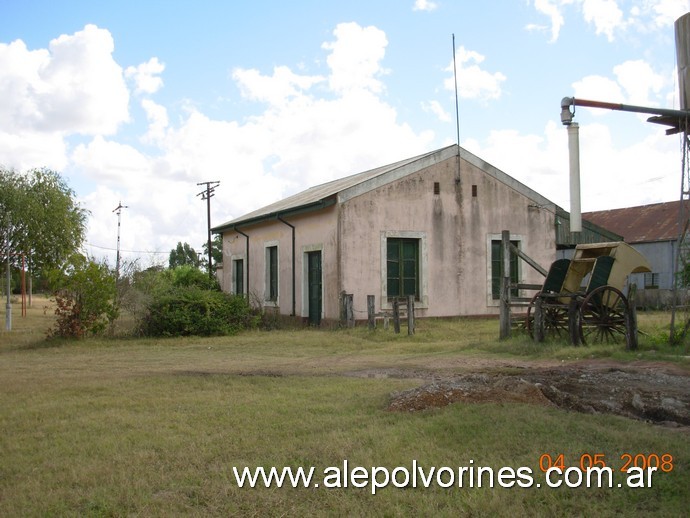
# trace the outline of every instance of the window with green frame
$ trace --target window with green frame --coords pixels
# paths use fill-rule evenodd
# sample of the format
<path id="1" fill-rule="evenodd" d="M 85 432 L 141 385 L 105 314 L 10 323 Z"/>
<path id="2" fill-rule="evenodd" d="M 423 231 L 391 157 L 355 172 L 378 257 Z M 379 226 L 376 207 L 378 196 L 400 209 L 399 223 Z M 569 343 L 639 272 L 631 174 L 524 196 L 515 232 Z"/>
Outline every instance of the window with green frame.
<path id="1" fill-rule="evenodd" d="M 500 291 L 503 259 L 502 252 L 502 240 L 491 240 L 491 281 L 492 299 L 496 300 L 500 299 Z M 518 256 L 511 252 L 510 255 L 510 269 L 511 273 L 510 277 L 511 283 L 518 283 Z M 518 297 L 518 289 L 511 289 L 511 296 Z M 510 241 L 514 246 L 518 247 L 519 241 Z"/>
<path id="2" fill-rule="evenodd" d="M 233 261 L 234 288 L 234 293 L 238 295 L 244 295 L 244 264 L 243 259 L 238 259 Z"/>
<path id="3" fill-rule="evenodd" d="M 418 301 L 419 297 L 419 239 L 411 238 L 387 238 L 387 294 L 388 298 L 403 297 L 413 295 Z"/>
<path id="4" fill-rule="evenodd" d="M 271 246 L 266 248 L 267 283 L 267 301 L 277 301 L 278 295 L 278 246 Z"/>

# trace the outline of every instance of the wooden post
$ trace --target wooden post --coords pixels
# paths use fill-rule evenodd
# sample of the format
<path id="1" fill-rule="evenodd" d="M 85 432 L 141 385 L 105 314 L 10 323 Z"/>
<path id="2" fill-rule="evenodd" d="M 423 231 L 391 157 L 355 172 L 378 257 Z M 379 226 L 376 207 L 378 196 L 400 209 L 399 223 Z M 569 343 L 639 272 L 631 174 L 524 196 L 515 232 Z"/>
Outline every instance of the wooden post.
<path id="1" fill-rule="evenodd" d="M 534 328 L 534 332 L 533 337 L 536 342 L 543 342 L 544 340 L 543 301 L 543 297 L 539 296 L 535 299 L 534 312 L 534 320 L 533 324 Z"/>
<path id="2" fill-rule="evenodd" d="M 510 312 L 510 232 L 505 229 L 502 233 L 502 242 L 501 246 L 502 258 L 501 287 L 500 310 L 500 339 L 505 339 L 510 337 L 510 325 L 511 321 Z"/>
<path id="3" fill-rule="evenodd" d="M 400 332 L 400 317 L 399 302 L 397 298 L 393 300 L 393 312 L 394 328 L 394 332 L 397 334 L 401 333 Z"/>
<path id="4" fill-rule="evenodd" d="M 579 310 L 577 301 L 576 297 L 572 296 L 570 301 L 568 309 L 568 326 L 570 341 L 572 345 L 576 346 L 580 345 L 579 320 Z"/>
<path id="5" fill-rule="evenodd" d="M 347 327 L 351 328 L 354 327 L 355 322 L 354 318 L 353 301 L 353 294 L 345 294 L 345 305 L 346 321 Z"/>
<path id="6" fill-rule="evenodd" d="M 375 315 L 375 295 L 367 295 L 367 302 L 368 322 L 368 326 L 369 330 L 374 330 L 376 326 Z"/>
<path id="7" fill-rule="evenodd" d="M 636 297 L 637 287 L 635 283 L 633 283 L 629 286 L 628 295 L 629 312 L 627 316 L 626 327 L 627 341 L 626 345 L 629 350 L 636 350 L 638 347 L 638 335 L 636 309 Z"/>
<path id="8" fill-rule="evenodd" d="M 415 329 L 414 301 L 414 295 L 408 295 L 407 310 L 408 334 L 409 335 L 414 335 Z"/>

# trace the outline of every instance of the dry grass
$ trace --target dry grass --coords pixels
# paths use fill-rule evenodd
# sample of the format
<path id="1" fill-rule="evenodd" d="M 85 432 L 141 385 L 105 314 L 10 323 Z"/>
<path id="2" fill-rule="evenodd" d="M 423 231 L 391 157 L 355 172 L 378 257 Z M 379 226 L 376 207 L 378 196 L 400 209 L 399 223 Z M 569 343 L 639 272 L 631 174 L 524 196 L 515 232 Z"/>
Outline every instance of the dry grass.
<path id="1" fill-rule="evenodd" d="M 690 506 L 690 444 L 687 433 L 617 417 L 568 413 L 557 409 L 515 404 L 460 404 L 414 414 L 385 412 L 390 393 L 418 385 L 419 380 L 342 376 L 347 372 L 381 368 L 457 370 L 567 361 L 574 348 L 551 344 L 539 350 L 522 338 L 498 344 L 496 321 L 451 320 L 422 322 L 415 337 L 367 330 L 251 332 L 228 338 L 156 340 L 92 339 L 79 342 L 44 342 L 43 336 L 53 317 L 36 302 L 27 319 L 15 316 L 12 333 L 0 332 L 0 516 L 90 516 L 375 515 L 619 515 L 682 515 Z M 369 489 L 242 489 L 232 479 L 232 466 L 338 466 L 347 458 L 351 466 L 411 466 L 413 458 L 423 466 L 466 466 L 470 462 L 491 466 L 529 466 L 536 471 L 541 453 L 564 453 L 571 462 L 584 453 L 604 453 L 615 467 L 622 453 L 673 453 L 676 464 L 672 472 L 658 477 L 652 489 L 457 489 L 385 489 L 372 497 Z M 624 362 L 674 354 L 647 341 L 639 353 L 623 355 Z M 676 365 L 688 365 L 679 353 Z"/>

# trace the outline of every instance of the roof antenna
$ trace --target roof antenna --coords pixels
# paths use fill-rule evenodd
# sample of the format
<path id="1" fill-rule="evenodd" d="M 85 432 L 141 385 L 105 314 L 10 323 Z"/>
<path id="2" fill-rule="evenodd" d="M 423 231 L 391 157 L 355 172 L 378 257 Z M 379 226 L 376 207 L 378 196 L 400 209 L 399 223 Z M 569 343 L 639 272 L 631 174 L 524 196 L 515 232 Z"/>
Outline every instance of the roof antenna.
<path id="1" fill-rule="evenodd" d="M 453 54 L 454 86 L 455 84 L 455 100 L 456 122 L 456 140 L 458 147 L 458 153 L 459 155 L 460 140 L 459 117 L 458 96 L 457 73 L 456 67 L 455 44 L 455 37 L 453 32 L 452 36 Z"/>

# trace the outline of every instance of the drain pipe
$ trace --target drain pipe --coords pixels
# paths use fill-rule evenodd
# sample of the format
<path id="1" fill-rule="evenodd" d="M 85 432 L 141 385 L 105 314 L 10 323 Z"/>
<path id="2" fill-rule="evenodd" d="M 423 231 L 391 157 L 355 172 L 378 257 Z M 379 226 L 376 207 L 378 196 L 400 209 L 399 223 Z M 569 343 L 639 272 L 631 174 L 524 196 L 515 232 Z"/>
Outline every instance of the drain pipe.
<path id="1" fill-rule="evenodd" d="M 283 223 L 291 228 L 292 240 L 292 309 L 291 316 L 296 316 L 296 292 L 295 288 L 296 284 L 295 257 L 295 226 L 286 221 L 281 217 L 277 215 L 277 219 Z"/>
<path id="2" fill-rule="evenodd" d="M 246 239 L 246 276 L 247 280 L 246 285 L 246 297 L 249 301 L 249 288 L 250 274 L 249 276 L 250 271 L 249 250 L 249 236 L 240 230 L 236 226 L 232 229 L 239 234 L 243 235 Z"/>

